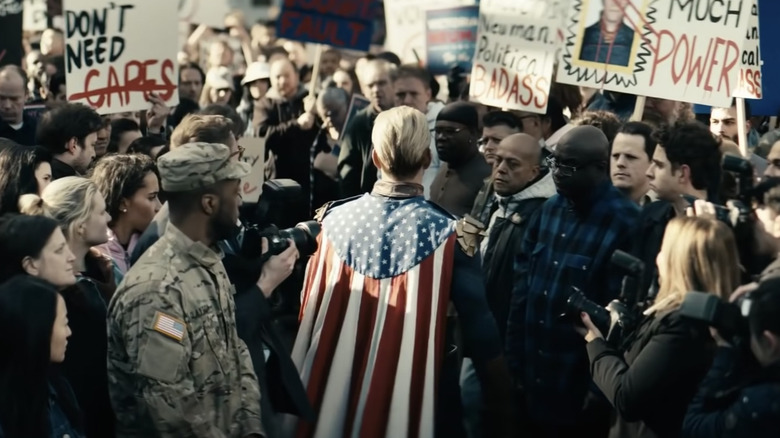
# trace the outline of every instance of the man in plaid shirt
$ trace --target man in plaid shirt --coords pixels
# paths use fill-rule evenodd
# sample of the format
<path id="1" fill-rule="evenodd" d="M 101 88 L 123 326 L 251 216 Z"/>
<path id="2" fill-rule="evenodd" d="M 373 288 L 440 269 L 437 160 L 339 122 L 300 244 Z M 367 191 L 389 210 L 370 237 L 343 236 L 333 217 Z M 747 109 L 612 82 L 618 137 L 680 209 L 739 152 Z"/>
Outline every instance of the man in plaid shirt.
<path id="1" fill-rule="evenodd" d="M 573 129 L 562 138 L 547 163 L 552 172 L 558 194 L 549 199 L 532 218 L 516 263 L 516 281 L 512 296 L 506 336 L 508 361 L 525 403 L 524 410 L 529 436 L 541 437 L 588 436 L 606 436 L 609 407 L 603 406 L 604 412 L 596 413 L 600 398 L 588 393 L 591 382 L 585 344 L 575 330 L 571 319 L 563 318 L 567 300 L 576 288 L 598 304 L 605 305 L 619 294 L 621 277 L 610 269 L 610 259 L 615 249 L 627 249 L 639 208 L 615 188 L 609 178 L 609 142 L 601 131 L 591 126 L 581 126 Z"/>

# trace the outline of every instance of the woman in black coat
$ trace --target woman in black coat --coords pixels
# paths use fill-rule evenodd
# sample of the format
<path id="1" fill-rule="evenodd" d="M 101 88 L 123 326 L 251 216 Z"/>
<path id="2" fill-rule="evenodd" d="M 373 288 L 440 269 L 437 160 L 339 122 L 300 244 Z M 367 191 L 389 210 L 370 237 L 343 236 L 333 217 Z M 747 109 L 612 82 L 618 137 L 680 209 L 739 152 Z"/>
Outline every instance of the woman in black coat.
<path id="1" fill-rule="evenodd" d="M 693 217 L 674 218 L 667 226 L 661 250 L 657 258 L 660 286 L 654 305 L 645 311 L 645 317 L 622 351 L 608 344 L 586 314 L 581 317 L 586 328 L 580 330 L 585 336 L 593 380 L 615 409 L 615 415 L 609 437 L 654 438 L 678 437 L 688 404 L 709 367 L 715 348 L 706 324 L 681 317 L 677 311 L 688 291 L 708 291 L 726 300 L 739 283 L 739 271 L 735 239 L 730 229 L 724 224 L 715 220 Z"/>

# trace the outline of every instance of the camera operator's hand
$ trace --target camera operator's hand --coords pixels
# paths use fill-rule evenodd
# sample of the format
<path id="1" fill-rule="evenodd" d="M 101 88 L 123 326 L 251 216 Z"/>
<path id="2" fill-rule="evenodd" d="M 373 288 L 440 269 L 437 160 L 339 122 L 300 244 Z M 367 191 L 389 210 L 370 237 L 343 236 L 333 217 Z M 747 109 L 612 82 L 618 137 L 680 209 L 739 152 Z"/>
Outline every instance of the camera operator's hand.
<path id="1" fill-rule="evenodd" d="M 712 337 L 715 341 L 717 346 L 719 347 L 723 347 L 730 348 L 733 346 L 728 342 L 719 334 L 718 330 L 712 327 L 709 328 Z"/>
<path id="2" fill-rule="evenodd" d="M 583 322 L 584 327 L 575 324 L 575 330 L 581 335 L 585 338 L 586 342 L 590 342 L 598 338 L 604 338 L 603 334 L 600 331 L 593 323 L 587 313 L 582 312 L 580 313 L 582 324 Z"/>
<path id="3" fill-rule="evenodd" d="M 297 249 L 291 239 L 288 248 L 280 254 L 270 257 L 263 265 L 260 277 L 257 283 L 257 285 L 266 297 L 269 297 L 272 293 L 283 281 L 289 277 L 299 256 Z M 264 242 L 264 248 L 268 246 Z"/>
<path id="4" fill-rule="evenodd" d="M 759 283 L 755 282 L 739 286 L 729 297 L 729 302 L 733 303 L 737 301 L 737 300 L 758 288 Z"/>

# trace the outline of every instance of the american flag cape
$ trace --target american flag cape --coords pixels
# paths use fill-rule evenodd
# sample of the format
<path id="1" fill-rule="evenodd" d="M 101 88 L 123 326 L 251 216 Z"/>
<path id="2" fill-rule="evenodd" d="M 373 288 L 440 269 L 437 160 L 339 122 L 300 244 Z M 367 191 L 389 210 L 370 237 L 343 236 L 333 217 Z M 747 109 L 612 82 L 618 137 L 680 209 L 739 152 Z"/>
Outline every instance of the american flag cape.
<path id="1" fill-rule="evenodd" d="M 300 420 L 294 436 L 301 438 L 359 437 L 364 438 L 398 437 L 427 438 L 434 436 L 434 415 L 438 377 L 443 354 L 456 236 L 454 219 L 421 197 L 395 199 L 367 194 L 358 199 L 333 208 L 323 220 L 318 250 L 309 261 L 303 289 L 299 331 L 292 354 L 310 401 L 318 414 L 316 425 Z"/>

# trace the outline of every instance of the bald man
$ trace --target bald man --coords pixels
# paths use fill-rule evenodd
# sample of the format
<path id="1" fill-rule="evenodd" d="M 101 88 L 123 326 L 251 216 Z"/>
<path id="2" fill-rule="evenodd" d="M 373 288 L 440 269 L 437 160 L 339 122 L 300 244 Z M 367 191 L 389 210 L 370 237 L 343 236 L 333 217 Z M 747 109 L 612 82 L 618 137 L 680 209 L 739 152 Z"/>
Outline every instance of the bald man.
<path id="1" fill-rule="evenodd" d="M 514 282 L 514 260 L 518 255 L 530 219 L 548 198 L 557 194 L 550 172 L 540 165 L 541 153 L 538 142 L 534 137 L 526 134 L 513 134 L 503 139 L 494 150 L 494 192 L 489 213 L 487 236 L 481 243 L 483 277 L 489 306 L 496 321 L 503 342 L 507 323 L 512 286 Z M 473 433 L 482 429 L 480 412 L 481 402 L 478 380 L 471 361 L 466 357 L 463 366 L 461 384 L 466 427 Z M 477 433 L 469 436 L 481 436 Z"/>
<path id="2" fill-rule="evenodd" d="M 591 380 L 587 357 L 607 348 L 603 340 L 597 339 L 588 344 L 587 351 L 581 336 L 575 330 L 573 322 L 560 317 L 566 310 L 566 301 L 576 289 L 598 305 L 605 305 L 619 295 L 621 279 L 610 266 L 610 258 L 616 249 L 628 249 L 639 208 L 613 186 L 609 177 L 609 143 L 604 134 L 594 126 L 577 126 L 563 136 L 547 162 L 558 193 L 545 202 L 530 221 L 515 264 L 515 281 L 511 299 L 506 334 L 507 356 L 516 381 L 523 389 L 528 426 L 527 435 L 537 437 L 586 436 L 606 436 L 609 425 L 609 407 L 591 403 L 588 394 Z"/>

